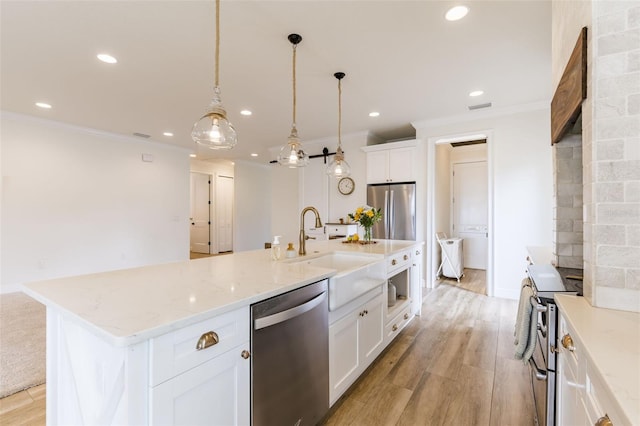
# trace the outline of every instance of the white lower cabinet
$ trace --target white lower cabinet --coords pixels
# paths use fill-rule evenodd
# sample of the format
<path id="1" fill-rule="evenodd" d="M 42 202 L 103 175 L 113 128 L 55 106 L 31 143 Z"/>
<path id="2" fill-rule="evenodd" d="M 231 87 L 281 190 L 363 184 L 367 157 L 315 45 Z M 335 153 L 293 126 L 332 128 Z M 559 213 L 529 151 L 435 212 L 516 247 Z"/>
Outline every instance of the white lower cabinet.
<path id="1" fill-rule="evenodd" d="M 605 425 L 609 424 L 618 425 L 625 425 L 629 424 L 619 409 L 614 397 L 605 385 L 598 370 L 587 355 L 587 351 L 583 344 L 578 338 L 578 333 L 572 329 L 561 313 L 558 334 L 558 346 L 559 351 L 558 366 L 556 425 Z M 608 424 L 606 420 L 613 422 Z"/>
<path id="2" fill-rule="evenodd" d="M 379 288 L 374 297 L 358 306 L 347 314 L 331 324 L 329 328 L 330 380 L 330 404 L 333 404 L 379 354 L 383 348 L 383 321 L 384 315 L 382 294 Z"/>
<path id="3" fill-rule="evenodd" d="M 228 351 L 163 383 L 150 389 L 150 424 L 159 425 L 248 425 L 250 421 L 250 361 L 242 357 L 244 349 L 249 348 L 249 340 L 242 345 Z"/>

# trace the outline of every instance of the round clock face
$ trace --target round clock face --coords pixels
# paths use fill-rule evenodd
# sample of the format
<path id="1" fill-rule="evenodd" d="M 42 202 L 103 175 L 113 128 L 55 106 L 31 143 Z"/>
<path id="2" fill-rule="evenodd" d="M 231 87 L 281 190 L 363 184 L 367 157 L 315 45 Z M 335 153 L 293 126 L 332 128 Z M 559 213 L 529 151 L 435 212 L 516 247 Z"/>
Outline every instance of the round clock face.
<path id="1" fill-rule="evenodd" d="M 338 188 L 340 193 L 344 195 L 346 195 L 350 194 L 354 191 L 355 187 L 355 185 L 354 180 L 349 177 L 345 177 L 341 179 L 340 179 L 338 183 Z"/>

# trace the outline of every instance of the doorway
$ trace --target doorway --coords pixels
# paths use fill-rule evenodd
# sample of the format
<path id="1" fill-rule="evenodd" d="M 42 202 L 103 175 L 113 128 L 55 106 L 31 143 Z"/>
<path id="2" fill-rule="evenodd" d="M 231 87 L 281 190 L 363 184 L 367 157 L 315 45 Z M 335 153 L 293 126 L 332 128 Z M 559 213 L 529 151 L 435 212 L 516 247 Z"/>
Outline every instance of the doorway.
<path id="1" fill-rule="evenodd" d="M 492 297 L 494 292 L 493 273 L 493 237 L 492 233 L 493 199 L 491 144 L 492 132 L 487 130 L 478 132 L 440 137 L 429 138 L 427 146 L 427 213 L 428 219 L 426 229 L 427 247 L 431 249 L 431 256 L 427 257 L 426 273 L 427 285 L 431 288 L 437 286 L 439 282 L 436 275 L 440 261 L 440 247 L 435 237 L 435 232 L 445 232 L 451 237 L 463 238 L 463 262 L 465 268 L 486 269 L 486 294 Z"/>
<path id="2" fill-rule="evenodd" d="M 216 201 L 215 205 L 216 219 L 217 249 L 217 253 L 224 253 L 233 251 L 233 191 L 234 185 L 233 176 L 217 175 L 215 197 Z"/>
<path id="3" fill-rule="evenodd" d="M 190 251 L 193 253 L 210 254 L 210 211 L 211 175 L 195 172 L 190 172 Z"/>

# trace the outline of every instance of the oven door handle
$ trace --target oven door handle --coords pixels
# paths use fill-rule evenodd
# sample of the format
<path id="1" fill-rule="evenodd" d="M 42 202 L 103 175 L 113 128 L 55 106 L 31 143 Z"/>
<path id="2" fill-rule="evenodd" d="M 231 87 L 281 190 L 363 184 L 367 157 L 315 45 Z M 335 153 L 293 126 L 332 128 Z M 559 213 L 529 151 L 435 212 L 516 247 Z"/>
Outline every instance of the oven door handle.
<path id="1" fill-rule="evenodd" d="M 547 372 L 544 370 L 539 369 L 532 356 L 530 359 L 529 357 L 529 363 L 534 372 L 536 379 L 542 381 L 546 381 L 547 379 Z"/>
<path id="2" fill-rule="evenodd" d="M 548 310 L 547 306 L 540 304 L 537 299 L 533 296 L 530 298 L 530 302 L 531 304 L 537 312 L 547 312 Z"/>

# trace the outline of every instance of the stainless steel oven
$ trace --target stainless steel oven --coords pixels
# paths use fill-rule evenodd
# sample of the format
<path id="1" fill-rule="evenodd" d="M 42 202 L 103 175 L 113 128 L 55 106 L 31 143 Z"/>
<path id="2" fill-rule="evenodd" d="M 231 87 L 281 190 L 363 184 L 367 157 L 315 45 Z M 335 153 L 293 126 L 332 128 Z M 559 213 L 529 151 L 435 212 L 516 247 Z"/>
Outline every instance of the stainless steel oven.
<path id="1" fill-rule="evenodd" d="M 545 265 L 539 265 L 533 264 L 528 266 L 528 273 L 533 285 L 534 295 L 534 300 L 531 301 L 537 312 L 537 343 L 533 355 L 529 360 L 532 386 L 536 411 L 536 424 L 543 426 L 550 426 L 555 425 L 556 397 L 556 382 L 558 315 L 558 309 L 552 296 L 557 293 L 582 295 L 582 270 L 563 268 L 556 268 L 549 264 Z"/>

